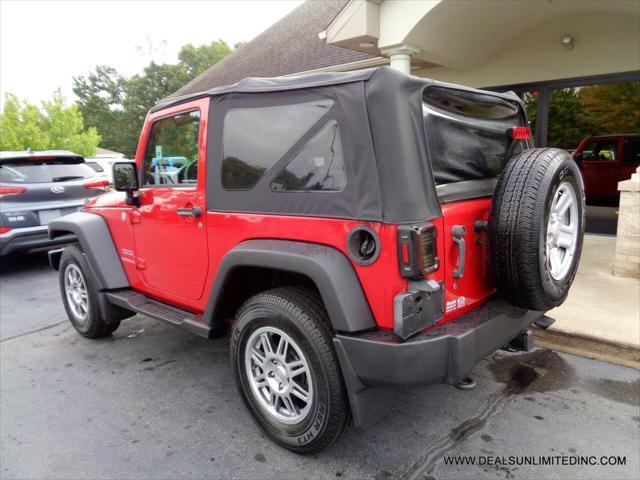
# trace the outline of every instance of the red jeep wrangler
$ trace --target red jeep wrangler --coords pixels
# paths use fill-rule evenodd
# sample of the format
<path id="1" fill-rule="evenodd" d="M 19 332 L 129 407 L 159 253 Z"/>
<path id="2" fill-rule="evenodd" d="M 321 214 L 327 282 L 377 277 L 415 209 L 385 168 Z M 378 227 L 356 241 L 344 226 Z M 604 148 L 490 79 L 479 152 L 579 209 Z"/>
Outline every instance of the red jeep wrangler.
<path id="1" fill-rule="evenodd" d="M 125 163 L 114 165 L 115 190 L 88 202 L 85 209 L 49 223 L 50 237 L 75 233 L 77 244 L 50 253 L 51 265 L 59 271 L 62 298 L 70 320 L 80 334 L 91 339 L 114 332 L 123 319 L 139 313 L 214 339 L 230 326 L 230 361 L 243 401 L 269 436 L 281 445 L 298 453 L 316 452 L 338 439 L 350 419 L 359 427 L 376 420 L 377 387 L 460 383 L 483 357 L 519 338 L 521 347 L 531 347 L 531 324 L 545 320 L 543 312 L 564 302 L 578 266 L 584 227 L 584 188 L 578 167 L 565 150 L 533 148 L 522 104 L 516 95 L 486 92 L 404 75 L 388 68 L 270 79 L 247 79 L 235 85 L 166 101 L 151 110 L 144 125 L 134 165 Z"/>

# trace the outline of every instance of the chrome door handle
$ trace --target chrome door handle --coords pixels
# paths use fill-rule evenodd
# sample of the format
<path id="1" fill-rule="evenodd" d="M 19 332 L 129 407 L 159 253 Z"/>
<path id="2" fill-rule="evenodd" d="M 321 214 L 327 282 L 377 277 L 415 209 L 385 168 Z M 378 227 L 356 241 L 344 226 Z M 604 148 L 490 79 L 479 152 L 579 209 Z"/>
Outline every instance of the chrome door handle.
<path id="1" fill-rule="evenodd" d="M 202 215 L 202 211 L 200 207 L 195 207 L 191 208 L 178 208 L 176 213 L 180 216 L 193 217 L 199 217 Z"/>

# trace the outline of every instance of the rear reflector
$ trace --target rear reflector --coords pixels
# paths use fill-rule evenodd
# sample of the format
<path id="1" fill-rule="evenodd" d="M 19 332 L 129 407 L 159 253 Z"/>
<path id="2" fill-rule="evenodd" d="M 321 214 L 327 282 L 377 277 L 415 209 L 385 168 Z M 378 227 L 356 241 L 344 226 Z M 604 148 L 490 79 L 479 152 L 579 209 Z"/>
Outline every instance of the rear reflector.
<path id="1" fill-rule="evenodd" d="M 89 182 L 84 184 L 85 189 L 86 188 L 94 188 L 101 189 L 105 190 L 105 191 L 109 189 L 110 184 L 108 180 L 99 180 L 97 181 Z"/>
<path id="2" fill-rule="evenodd" d="M 10 187 L 0 186 L 0 198 L 10 195 L 16 195 L 24 193 L 27 189 L 23 187 Z"/>
<path id="3" fill-rule="evenodd" d="M 531 138 L 531 129 L 528 127 L 524 127 L 520 126 L 518 127 L 514 127 L 507 129 L 507 136 L 515 140 L 522 140 Z"/>

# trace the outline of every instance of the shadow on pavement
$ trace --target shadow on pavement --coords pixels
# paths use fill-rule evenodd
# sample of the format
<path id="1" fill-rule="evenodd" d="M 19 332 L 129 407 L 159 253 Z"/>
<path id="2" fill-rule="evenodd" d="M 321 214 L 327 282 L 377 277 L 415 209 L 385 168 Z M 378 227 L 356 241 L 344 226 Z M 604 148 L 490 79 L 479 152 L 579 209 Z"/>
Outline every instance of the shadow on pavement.
<path id="1" fill-rule="evenodd" d="M 0 275 L 9 275 L 13 273 L 18 273 L 50 269 L 47 252 L 40 252 L 24 254 L 17 254 L 4 257 L 0 257 Z"/>

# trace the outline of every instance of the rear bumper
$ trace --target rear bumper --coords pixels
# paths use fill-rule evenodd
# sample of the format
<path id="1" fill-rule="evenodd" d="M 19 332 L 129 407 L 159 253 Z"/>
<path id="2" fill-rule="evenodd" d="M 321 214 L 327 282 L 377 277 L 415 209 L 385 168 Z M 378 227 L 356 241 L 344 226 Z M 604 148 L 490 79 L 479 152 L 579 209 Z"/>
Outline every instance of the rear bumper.
<path id="1" fill-rule="evenodd" d="M 479 361 L 511 341 L 522 331 L 544 316 L 544 312 L 529 311 L 513 307 L 499 299 L 495 299 L 475 310 L 455 320 L 403 341 L 390 332 L 378 331 L 352 335 L 337 334 L 333 339 L 348 392 L 355 425 L 365 427 L 377 418 L 373 413 L 379 400 L 369 387 L 409 387 L 443 383 L 454 384 L 465 378 Z"/>
<path id="2" fill-rule="evenodd" d="M 356 335 L 336 335 L 334 341 L 343 370 L 350 370 L 364 386 L 418 386 L 439 383 L 454 384 L 468 375 L 478 362 L 496 350 L 505 345 L 543 316 L 545 312 L 529 311 L 513 307 L 500 300 L 494 300 L 455 320 L 403 342 L 390 332 L 372 332 Z"/>
<path id="3" fill-rule="evenodd" d="M 74 242 L 77 238 L 71 234 L 58 237 L 54 239 L 50 239 L 48 235 L 48 226 L 39 226 L 35 227 L 16 228 L 0 235 L 0 257 L 14 253 L 24 252 L 35 249 L 54 247 Z"/>

